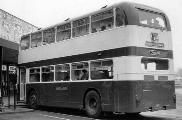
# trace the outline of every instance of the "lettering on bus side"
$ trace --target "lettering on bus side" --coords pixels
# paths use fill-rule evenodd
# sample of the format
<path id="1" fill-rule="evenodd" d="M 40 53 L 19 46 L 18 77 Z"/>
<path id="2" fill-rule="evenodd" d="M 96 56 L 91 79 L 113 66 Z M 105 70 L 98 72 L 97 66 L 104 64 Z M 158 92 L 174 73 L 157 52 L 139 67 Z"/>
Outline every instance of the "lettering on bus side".
<path id="1" fill-rule="evenodd" d="M 56 90 L 68 90 L 68 87 L 64 87 L 66 86 L 62 87 L 56 87 Z"/>

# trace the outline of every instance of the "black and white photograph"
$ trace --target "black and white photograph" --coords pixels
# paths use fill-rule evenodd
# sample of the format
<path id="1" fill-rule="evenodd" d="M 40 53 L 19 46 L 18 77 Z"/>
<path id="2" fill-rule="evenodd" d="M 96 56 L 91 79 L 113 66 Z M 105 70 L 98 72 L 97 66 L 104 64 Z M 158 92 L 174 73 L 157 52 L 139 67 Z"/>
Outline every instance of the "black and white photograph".
<path id="1" fill-rule="evenodd" d="M 182 43 L 181 39 L 182 31 L 180 27 L 182 27 L 182 1 L 178 0 L 73 0 L 1 0 L 0 5 L 0 120 L 182 120 Z"/>

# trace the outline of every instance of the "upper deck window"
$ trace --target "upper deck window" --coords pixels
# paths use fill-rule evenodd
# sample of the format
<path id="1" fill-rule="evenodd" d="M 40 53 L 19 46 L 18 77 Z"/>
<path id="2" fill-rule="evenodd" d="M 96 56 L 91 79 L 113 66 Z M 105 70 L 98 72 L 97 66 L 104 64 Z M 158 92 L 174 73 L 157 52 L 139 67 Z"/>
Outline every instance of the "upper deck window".
<path id="1" fill-rule="evenodd" d="M 38 32 L 31 35 L 31 46 L 32 48 L 40 46 L 42 42 L 42 32 Z"/>
<path id="2" fill-rule="evenodd" d="M 55 41 L 55 30 L 56 29 L 53 28 L 43 31 L 43 42 L 44 46 L 46 44 L 54 43 Z"/>
<path id="3" fill-rule="evenodd" d="M 160 28 L 164 29 L 166 28 L 166 24 L 165 17 L 162 15 L 158 13 L 150 12 L 151 11 L 138 10 L 139 20 L 140 24 L 147 26 L 156 28 Z"/>
<path id="4" fill-rule="evenodd" d="M 66 24 L 58 26 L 57 29 L 57 37 L 56 35 L 57 41 L 67 40 L 65 39 L 70 39 L 71 37 L 71 23 L 66 23 Z"/>
<path id="5" fill-rule="evenodd" d="M 116 25 L 117 27 L 122 26 L 126 24 L 126 17 L 123 10 L 120 8 L 116 8 Z"/>
<path id="6" fill-rule="evenodd" d="M 99 32 L 97 31 L 102 31 L 113 28 L 114 20 L 113 13 L 113 9 L 112 9 L 105 11 L 91 16 L 91 22 L 92 26 L 91 24 L 92 33 Z"/>
<path id="7" fill-rule="evenodd" d="M 88 34 L 89 32 L 89 17 L 87 17 L 74 21 L 73 22 L 73 31 L 72 36 L 75 37 L 76 37 Z"/>
<path id="8" fill-rule="evenodd" d="M 28 49 L 30 45 L 30 36 L 29 35 L 27 36 L 23 36 L 21 39 L 20 46 L 22 51 L 23 50 Z"/>

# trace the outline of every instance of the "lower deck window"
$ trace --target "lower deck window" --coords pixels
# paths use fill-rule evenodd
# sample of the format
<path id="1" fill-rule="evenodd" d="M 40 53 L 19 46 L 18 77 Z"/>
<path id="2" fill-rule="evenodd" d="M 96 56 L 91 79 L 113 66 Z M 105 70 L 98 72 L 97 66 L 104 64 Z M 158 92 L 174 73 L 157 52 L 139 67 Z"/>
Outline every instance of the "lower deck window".
<path id="1" fill-rule="evenodd" d="M 113 61 L 111 60 L 99 60 L 95 61 L 92 61 L 91 64 L 90 68 L 91 70 L 91 79 L 95 80 L 98 79 L 112 79 L 113 77 Z"/>
<path id="2" fill-rule="evenodd" d="M 145 70 L 151 71 L 160 70 L 168 70 L 169 68 L 169 61 L 167 59 L 163 59 L 151 58 L 142 58 L 141 62 L 142 66 L 142 69 Z"/>
<path id="3" fill-rule="evenodd" d="M 70 78 L 70 68 L 69 64 L 64 64 L 66 65 L 56 65 L 55 68 L 55 77 L 56 81 L 68 81 Z"/>
<path id="4" fill-rule="evenodd" d="M 30 77 L 29 82 L 40 82 L 40 68 L 31 68 L 30 71 Z"/>
<path id="5" fill-rule="evenodd" d="M 88 63 L 86 62 L 81 62 L 79 63 L 73 63 L 72 66 L 72 80 L 88 80 L 89 76 L 88 67 Z"/>
<path id="6" fill-rule="evenodd" d="M 54 66 L 44 66 L 46 67 L 42 67 L 42 82 L 45 82 L 54 81 Z"/>

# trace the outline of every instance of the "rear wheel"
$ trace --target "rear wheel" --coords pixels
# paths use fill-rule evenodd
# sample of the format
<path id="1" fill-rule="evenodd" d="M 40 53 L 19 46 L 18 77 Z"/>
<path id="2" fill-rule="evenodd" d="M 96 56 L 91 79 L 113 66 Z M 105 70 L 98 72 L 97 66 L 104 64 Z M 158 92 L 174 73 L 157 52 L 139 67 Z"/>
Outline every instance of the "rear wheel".
<path id="1" fill-rule="evenodd" d="M 28 103 L 29 107 L 33 109 L 37 109 L 38 107 L 38 96 L 36 92 L 34 91 L 32 91 L 29 96 L 28 99 Z"/>
<path id="2" fill-rule="evenodd" d="M 100 116 L 101 112 L 101 99 L 99 95 L 96 91 L 91 91 L 87 93 L 85 99 L 85 110 L 88 116 L 91 117 L 96 118 Z"/>

